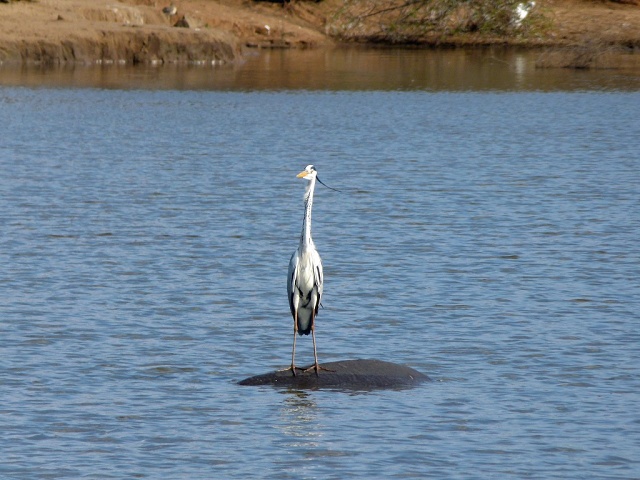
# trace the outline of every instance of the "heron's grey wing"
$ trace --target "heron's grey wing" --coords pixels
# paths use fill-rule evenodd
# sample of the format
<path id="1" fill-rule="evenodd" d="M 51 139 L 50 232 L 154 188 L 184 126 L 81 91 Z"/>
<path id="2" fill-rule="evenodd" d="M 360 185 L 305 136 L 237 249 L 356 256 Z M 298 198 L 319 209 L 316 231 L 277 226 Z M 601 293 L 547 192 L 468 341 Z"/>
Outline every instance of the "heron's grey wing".
<path id="1" fill-rule="evenodd" d="M 298 270 L 299 254 L 297 249 L 291 257 L 288 268 L 287 289 L 288 299 L 291 313 L 295 318 L 295 312 L 294 293 L 296 289 L 294 288 L 297 278 Z"/>
<path id="2" fill-rule="evenodd" d="M 314 249 L 312 253 L 312 259 L 314 270 L 314 283 L 317 290 L 317 296 L 318 294 L 317 302 L 315 306 L 315 314 L 317 315 L 323 292 L 323 268 L 321 259 L 318 252 Z"/>

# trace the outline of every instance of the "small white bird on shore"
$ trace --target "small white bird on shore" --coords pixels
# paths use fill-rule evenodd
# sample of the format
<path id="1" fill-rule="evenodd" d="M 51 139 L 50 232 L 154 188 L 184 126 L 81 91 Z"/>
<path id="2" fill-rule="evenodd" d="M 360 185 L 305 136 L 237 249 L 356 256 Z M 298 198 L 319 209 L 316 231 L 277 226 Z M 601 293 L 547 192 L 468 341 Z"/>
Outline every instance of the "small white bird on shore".
<path id="1" fill-rule="evenodd" d="M 530 1 L 526 3 L 519 3 L 516 8 L 515 13 L 516 18 L 514 20 L 514 24 L 519 28 L 526 17 L 527 17 L 530 12 L 535 6 L 535 1 Z"/>
<path id="2" fill-rule="evenodd" d="M 173 16 L 177 13 L 177 8 L 173 3 L 168 6 L 163 8 L 162 12 L 170 17 Z"/>

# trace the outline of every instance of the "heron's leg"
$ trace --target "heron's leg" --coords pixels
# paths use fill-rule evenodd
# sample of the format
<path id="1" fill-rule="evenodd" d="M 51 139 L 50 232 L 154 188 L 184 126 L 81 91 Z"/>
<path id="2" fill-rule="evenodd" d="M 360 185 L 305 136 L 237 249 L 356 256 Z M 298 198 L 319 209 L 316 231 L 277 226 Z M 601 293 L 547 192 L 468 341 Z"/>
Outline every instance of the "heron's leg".
<path id="1" fill-rule="evenodd" d="M 291 369 L 294 377 L 295 375 L 296 377 L 295 366 L 295 349 L 296 345 L 297 323 L 297 310 L 294 316 L 293 342 L 292 355 Z"/>
<path id="2" fill-rule="evenodd" d="M 295 349 L 296 345 L 297 327 L 297 311 L 294 317 L 293 345 L 292 350 L 292 357 L 291 366 L 287 368 L 278 371 L 286 371 L 291 370 L 293 374 L 293 376 L 297 376 L 295 371 L 296 369 L 300 370 L 304 370 L 304 368 L 298 367 L 295 366 Z"/>
<path id="3" fill-rule="evenodd" d="M 316 345 L 315 334 L 315 319 L 312 320 L 314 320 L 312 324 L 312 334 L 313 346 L 314 354 L 315 366 L 314 364 L 316 375 L 318 375 L 319 365 L 317 355 Z"/>
<path id="4" fill-rule="evenodd" d="M 304 369 L 304 373 L 305 373 L 314 369 L 317 375 L 320 370 L 331 372 L 335 371 L 320 366 L 318 360 L 316 347 L 315 334 L 315 319 L 314 317 L 311 329 L 312 335 L 314 354 L 315 364 L 308 367 L 308 368 Z"/>
<path id="5" fill-rule="evenodd" d="M 311 371 L 311 369 L 315 370 L 317 375 L 320 370 L 324 370 L 326 372 L 335 372 L 335 370 L 330 370 L 327 368 L 321 367 L 318 361 L 318 353 L 316 349 L 316 323 L 314 317 L 311 327 L 311 338 L 313 338 L 313 357 L 316 363 L 304 369 L 304 373 Z"/>

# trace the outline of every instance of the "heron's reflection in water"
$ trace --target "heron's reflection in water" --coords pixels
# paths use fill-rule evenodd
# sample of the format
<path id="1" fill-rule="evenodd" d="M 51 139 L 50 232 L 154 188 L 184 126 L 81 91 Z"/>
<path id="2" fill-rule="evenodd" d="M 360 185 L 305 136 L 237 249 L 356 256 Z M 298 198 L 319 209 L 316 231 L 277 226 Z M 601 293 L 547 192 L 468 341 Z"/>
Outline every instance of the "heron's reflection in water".
<path id="1" fill-rule="evenodd" d="M 318 423 L 318 405 L 308 393 L 303 391 L 291 389 L 283 392 L 287 395 L 280 409 L 281 420 L 278 427 L 284 435 L 283 441 L 286 446 L 293 447 L 318 447 L 317 441 L 322 435 Z"/>

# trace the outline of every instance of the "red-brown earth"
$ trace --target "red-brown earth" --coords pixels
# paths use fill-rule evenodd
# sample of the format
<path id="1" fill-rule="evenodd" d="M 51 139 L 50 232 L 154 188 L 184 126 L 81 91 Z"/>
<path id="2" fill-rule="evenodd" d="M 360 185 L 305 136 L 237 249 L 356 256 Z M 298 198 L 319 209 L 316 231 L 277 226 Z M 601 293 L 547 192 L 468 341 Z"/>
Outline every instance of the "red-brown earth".
<path id="1" fill-rule="evenodd" d="M 318 2 L 296 0 L 285 4 L 244 0 L 175 0 L 177 14 L 170 16 L 162 12 L 170 1 L 152 0 L 1 0 L 0 5 L 0 63 L 131 63 L 229 62 L 239 58 L 247 48 L 320 48 L 337 44 L 339 40 L 329 35 L 336 14 L 343 2 L 339 0 L 325 0 Z M 481 37 L 477 33 L 425 41 L 453 45 L 467 45 L 493 43 L 534 47 L 547 46 L 611 45 L 637 51 L 640 47 L 640 0 L 601 1 L 573 0 L 539 0 L 537 7 L 548 19 L 548 25 L 535 35 L 494 38 Z M 174 25 L 184 17 L 183 29 Z M 361 40 L 366 41 L 366 31 Z"/>

